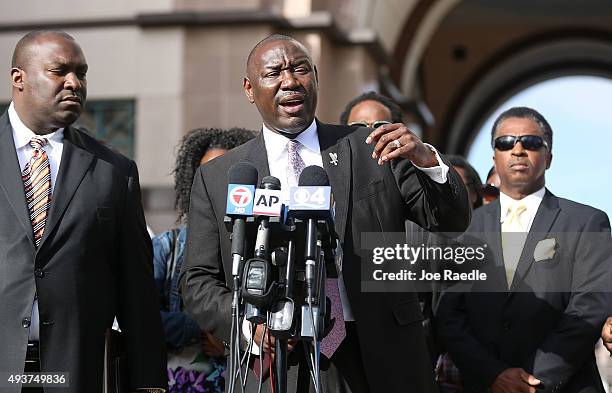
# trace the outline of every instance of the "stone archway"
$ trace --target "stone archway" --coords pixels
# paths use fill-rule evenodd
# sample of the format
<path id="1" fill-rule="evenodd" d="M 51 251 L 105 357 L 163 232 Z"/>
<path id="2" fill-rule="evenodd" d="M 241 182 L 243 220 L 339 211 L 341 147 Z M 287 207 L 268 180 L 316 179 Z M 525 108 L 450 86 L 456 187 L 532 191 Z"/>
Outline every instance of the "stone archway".
<path id="1" fill-rule="evenodd" d="M 444 147 L 445 151 L 460 154 L 465 153 L 471 142 L 486 119 L 498 105 L 521 90 L 539 82 L 561 76 L 574 75 L 588 75 L 612 77 L 612 40 L 608 37 L 580 34 L 576 35 L 540 41 L 511 51 L 507 55 L 477 74 L 479 79 L 472 81 L 466 81 L 462 98 L 449 113 L 442 126 L 446 133 Z"/>

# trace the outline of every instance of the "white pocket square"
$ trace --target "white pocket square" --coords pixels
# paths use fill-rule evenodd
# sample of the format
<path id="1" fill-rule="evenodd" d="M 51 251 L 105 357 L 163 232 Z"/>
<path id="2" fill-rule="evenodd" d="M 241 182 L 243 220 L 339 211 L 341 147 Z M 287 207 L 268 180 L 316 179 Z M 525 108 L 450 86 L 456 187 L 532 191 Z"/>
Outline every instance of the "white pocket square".
<path id="1" fill-rule="evenodd" d="M 545 239 L 538 242 L 535 248 L 533 256 L 536 262 L 541 261 L 552 259 L 554 257 L 556 250 L 556 238 L 548 238 L 550 239 Z"/>

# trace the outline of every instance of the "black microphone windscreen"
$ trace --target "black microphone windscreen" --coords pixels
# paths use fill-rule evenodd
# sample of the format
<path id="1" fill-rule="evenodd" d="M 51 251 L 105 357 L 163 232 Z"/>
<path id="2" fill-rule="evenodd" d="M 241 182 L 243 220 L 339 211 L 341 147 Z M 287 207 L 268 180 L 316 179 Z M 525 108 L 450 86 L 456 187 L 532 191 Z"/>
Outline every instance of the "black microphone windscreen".
<path id="1" fill-rule="evenodd" d="M 256 168 L 251 164 L 247 162 L 238 162 L 231 166 L 228 173 L 228 184 L 238 184 L 251 185 L 256 186 L 258 178 L 258 172 Z"/>
<path id="2" fill-rule="evenodd" d="M 303 169 L 299 178 L 298 185 L 301 186 L 328 186 L 330 185 L 328 176 L 324 168 L 314 165 L 313 166 L 309 166 Z"/>
<path id="3" fill-rule="evenodd" d="M 267 176 L 262 179 L 261 184 L 261 188 L 265 189 L 274 190 L 281 190 L 281 183 L 279 179 L 273 176 Z"/>

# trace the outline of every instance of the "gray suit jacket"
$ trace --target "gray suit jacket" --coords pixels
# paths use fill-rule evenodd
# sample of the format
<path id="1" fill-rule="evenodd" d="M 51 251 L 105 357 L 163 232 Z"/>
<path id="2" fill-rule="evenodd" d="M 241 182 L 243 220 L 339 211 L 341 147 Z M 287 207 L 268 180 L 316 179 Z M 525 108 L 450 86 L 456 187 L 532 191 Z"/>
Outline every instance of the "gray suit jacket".
<path id="1" fill-rule="evenodd" d="M 483 269 L 489 276 L 488 282 L 473 283 L 469 293 L 443 292 L 438 309 L 436 326 L 454 362 L 459 366 L 467 392 L 486 392 L 503 370 L 512 367 L 521 367 L 542 381 L 541 390 L 548 392 L 603 392 L 593 353 L 604 320 L 610 313 L 611 252 L 610 225 L 608 218 L 602 211 L 555 196 L 547 190 L 538 210 L 524 245 L 511 288 L 507 288 L 501 246 L 500 205 L 498 201 L 477 209 L 463 240 L 468 244 L 487 244 L 487 256 Z M 544 254 L 536 250 L 538 243 L 551 245 L 551 239 L 555 239 L 554 256 L 542 259 Z"/>
<path id="2" fill-rule="evenodd" d="M 153 278 L 151 243 L 145 227 L 136 164 L 105 147 L 89 135 L 72 127 L 65 128 L 62 158 L 42 241 L 38 250 L 35 246 L 10 124 L 6 112 L 0 119 L 0 300 L 0 372 L 23 373 L 33 299 L 38 296 L 40 316 L 40 349 L 42 372 L 69 372 L 69 388 L 45 388 L 46 392 L 78 393 L 102 391 L 102 375 L 105 330 L 111 326 L 116 315 L 127 340 L 130 372 L 130 387 L 166 387 L 164 343 L 156 291 Z M 20 393 L 20 386 L 1 390 L 10 393 Z"/>
<path id="3" fill-rule="evenodd" d="M 361 266 L 372 258 L 371 252 L 361 248 L 361 232 L 403 232 L 406 217 L 430 230 L 463 231 L 469 222 L 470 212 L 465 189 L 458 175 L 451 169 L 448 183 L 437 184 L 406 160 L 381 166 L 371 159 L 372 146 L 364 144 L 370 129 L 331 125 L 318 123 L 318 135 L 324 167 L 328 174 L 336 203 L 335 225 L 344 248 L 343 275 L 351 307 L 355 317 L 367 379 L 372 392 L 429 392 L 436 391 L 422 325 L 422 317 L 416 293 L 361 293 Z M 259 135 L 253 140 L 206 164 L 196 172 L 192 192 L 188 225 L 186 256 L 181 275 L 181 287 L 186 309 L 203 329 L 212 331 L 219 338 L 228 341 L 231 324 L 231 296 L 227 284 L 232 282 L 231 274 L 230 235 L 223 223 L 226 205 L 228 174 L 230 166 L 239 161 L 251 162 L 258 170 L 260 179 L 270 174 L 263 136 Z M 329 153 L 336 153 L 338 165 L 331 164 Z"/>

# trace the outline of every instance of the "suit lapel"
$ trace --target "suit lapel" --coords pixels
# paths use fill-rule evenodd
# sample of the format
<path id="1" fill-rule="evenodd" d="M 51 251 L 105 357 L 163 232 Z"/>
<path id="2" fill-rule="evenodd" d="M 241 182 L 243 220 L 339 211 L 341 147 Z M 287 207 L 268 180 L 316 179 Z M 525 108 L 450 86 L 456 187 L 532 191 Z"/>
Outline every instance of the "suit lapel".
<path id="1" fill-rule="evenodd" d="M 0 189 L 3 189 L 6 196 L 20 223 L 32 244 L 34 245 L 33 233 L 25 196 L 24 188 L 12 133 L 12 128 L 9 122 L 7 111 L 0 119 Z"/>
<path id="2" fill-rule="evenodd" d="M 88 170 L 94 158 L 93 154 L 81 147 L 79 141 L 78 134 L 68 126 L 64 131 L 64 136 L 63 149 L 60 166 L 52 197 L 51 207 L 39 249 L 43 247 L 47 238 L 57 225 L 68 205 L 75 193 L 85 174 Z"/>
<path id="3" fill-rule="evenodd" d="M 267 152 L 263 136 L 263 132 L 260 132 L 258 136 L 254 138 L 253 142 L 250 146 L 250 149 L 246 153 L 244 157 L 244 161 L 247 161 L 253 164 L 256 168 L 258 172 L 258 178 L 259 176 L 257 187 L 261 182 L 261 180 L 265 177 L 270 175 L 269 167 L 268 162 Z"/>
<path id="4" fill-rule="evenodd" d="M 349 198 L 351 183 L 351 170 L 352 166 L 351 157 L 351 151 L 348 139 L 341 137 L 345 136 L 336 131 L 337 127 L 330 127 L 317 121 L 317 131 L 323 165 L 328 175 L 335 202 L 335 223 L 336 231 L 342 243 L 344 239 L 348 210 Z"/>
<path id="5" fill-rule="evenodd" d="M 515 278 L 513 279 L 511 291 L 515 290 L 517 285 L 522 282 L 529 269 L 534 262 L 533 253 L 536 245 L 540 240 L 544 239 L 550 230 L 560 210 L 557 198 L 547 190 L 536 214 L 523 248 L 515 274 Z"/>
<path id="6" fill-rule="evenodd" d="M 502 249 L 500 214 L 501 209 L 499 199 L 493 202 L 494 209 L 489 210 L 484 221 L 484 235 L 487 240 L 488 247 L 494 258 L 494 265 L 490 267 L 496 276 L 496 282 L 503 283 L 505 289 L 508 289 L 505 273 Z"/>

